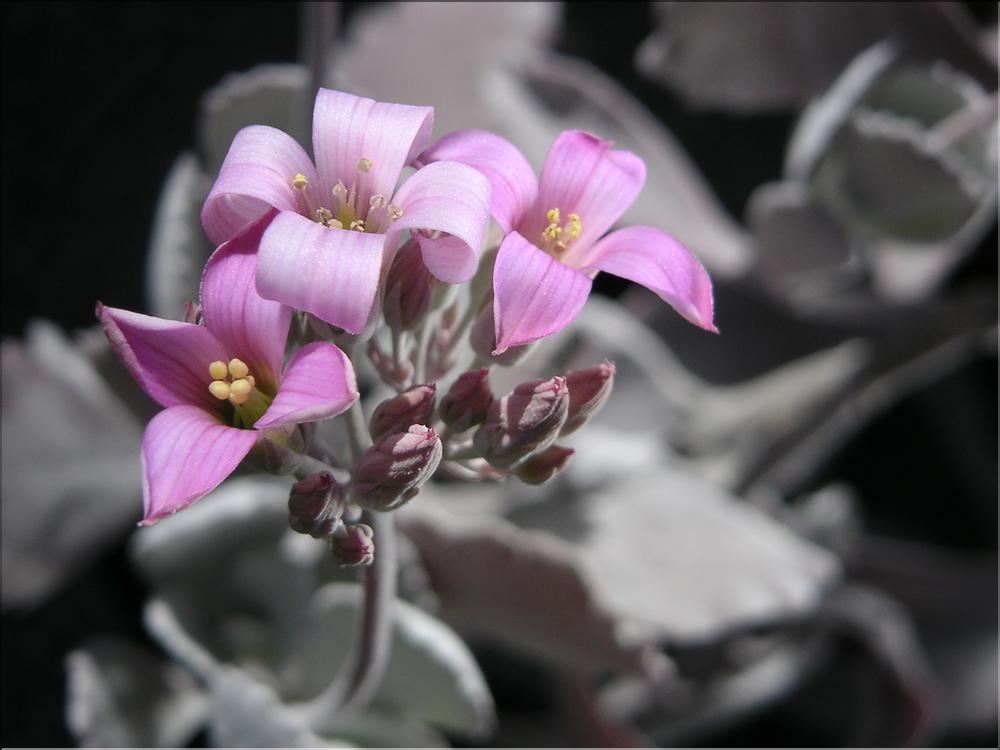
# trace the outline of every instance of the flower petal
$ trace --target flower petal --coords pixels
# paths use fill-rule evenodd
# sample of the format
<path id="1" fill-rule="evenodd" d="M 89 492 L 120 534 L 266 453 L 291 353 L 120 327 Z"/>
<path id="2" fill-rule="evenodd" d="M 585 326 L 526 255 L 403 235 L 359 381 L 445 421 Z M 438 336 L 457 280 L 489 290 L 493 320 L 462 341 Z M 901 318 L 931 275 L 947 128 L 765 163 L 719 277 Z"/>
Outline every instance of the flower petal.
<path id="1" fill-rule="evenodd" d="M 448 283 L 462 283 L 472 278 L 478 268 L 479 258 L 489 221 L 490 187 L 484 175 L 469 166 L 455 162 L 436 162 L 420 169 L 408 178 L 394 197 L 393 202 L 403 209 L 403 215 L 390 226 L 388 243 L 391 247 L 402 230 L 430 230 L 444 233 L 440 238 L 432 238 L 417 234 L 425 265 L 434 276 Z"/>
<path id="2" fill-rule="evenodd" d="M 150 525 L 196 501 L 211 491 L 230 475 L 253 447 L 259 435 L 256 430 L 243 430 L 223 425 L 216 417 L 196 406 L 181 405 L 169 408 L 157 414 L 146 427 L 142 445 L 144 525 Z"/>
<path id="3" fill-rule="evenodd" d="M 433 108 L 380 102 L 333 90 L 318 89 L 313 118 L 313 146 L 317 167 L 327 192 L 341 179 L 348 188 L 357 181 L 358 206 L 367 207 L 372 195 L 381 195 L 386 198 L 392 194 L 403 167 L 428 145 L 433 124 Z M 358 163 L 363 157 L 372 163 L 366 173 L 358 173 Z"/>
<path id="4" fill-rule="evenodd" d="M 299 144 L 284 132 L 267 126 L 250 126 L 239 131 L 235 137 L 217 178 L 202 209 L 201 220 L 204 230 L 215 245 L 219 245 L 262 216 L 272 207 L 282 210 L 298 210 L 299 203 L 291 183 L 296 174 L 303 174 L 310 183 L 303 193 L 310 206 L 317 207 L 322 188 L 311 160 Z"/>
<path id="5" fill-rule="evenodd" d="M 713 323 L 713 299 L 711 279 L 696 257 L 676 240 L 658 229 L 647 227 L 630 227 L 615 232 L 600 240 L 582 260 L 581 270 L 585 273 L 600 270 L 639 283 L 654 292 L 692 323 L 709 331 L 718 332 Z"/>
<path id="6" fill-rule="evenodd" d="M 264 299 L 257 292 L 255 282 L 258 248 L 263 233 L 277 212 L 272 210 L 262 219 L 218 248 L 206 264 L 202 277 L 200 298 L 206 327 L 224 344 L 231 356 L 240 358 L 247 364 L 257 380 L 270 394 L 275 392 L 284 355 L 292 310 L 279 302 Z"/>
<path id="7" fill-rule="evenodd" d="M 262 296 L 314 314 L 329 323 L 353 333 L 360 333 L 364 328 L 378 288 L 382 264 L 385 235 L 364 233 L 358 231 L 328 228 L 292 212 L 281 212 L 272 221 L 262 236 L 258 254 L 256 282 L 258 292 Z"/>
<path id="8" fill-rule="evenodd" d="M 503 353 L 508 347 L 529 343 L 559 331 L 571 322 L 580 311 L 590 292 L 591 280 L 585 275 L 559 262 L 530 243 L 516 232 L 511 232 L 504 240 L 499 249 L 494 269 L 494 307 L 496 346 L 495 355 Z"/>
<path id="9" fill-rule="evenodd" d="M 586 250 L 614 224 L 635 199 L 645 182 L 645 166 L 642 160 L 630 152 L 611 150 L 611 143 L 583 131 L 566 131 L 557 138 L 547 155 L 540 182 L 539 195 L 534 207 L 520 224 L 518 230 L 530 241 L 537 241 L 548 222 L 546 212 L 557 207 L 564 223 L 569 213 L 578 213 L 582 228 L 563 260 L 576 267 L 572 259 L 575 254 Z"/>
<path id="10" fill-rule="evenodd" d="M 212 361 L 228 359 L 226 349 L 206 327 L 189 323 L 161 319 L 120 309 L 106 307 L 99 303 L 96 312 L 105 333 L 120 359 L 143 389 L 160 405 L 167 407 L 183 404 L 196 404 L 213 411 L 220 409 L 219 402 L 207 391 L 210 381 L 209 366 Z"/>
<path id="11" fill-rule="evenodd" d="M 505 233 L 511 231 L 535 202 L 539 190 L 534 171 L 522 153 L 509 141 L 489 131 L 473 129 L 453 131 L 439 139 L 418 157 L 415 163 L 418 167 L 439 161 L 453 161 L 469 165 L 483 174 L 489 182 L 492 194 L 490 212 Z"/>
<path id="12" fill-rule="evenodd" d="M 345 411 L 358 397 L 354 370 L 349 358 L 335 345 L 324 342 L 314 342 L 299 349 L 287 364 L 278 393 L 271 405 L 254 426 L 259 429 L 283 425 L 314 421 L 335 416 Z"/>

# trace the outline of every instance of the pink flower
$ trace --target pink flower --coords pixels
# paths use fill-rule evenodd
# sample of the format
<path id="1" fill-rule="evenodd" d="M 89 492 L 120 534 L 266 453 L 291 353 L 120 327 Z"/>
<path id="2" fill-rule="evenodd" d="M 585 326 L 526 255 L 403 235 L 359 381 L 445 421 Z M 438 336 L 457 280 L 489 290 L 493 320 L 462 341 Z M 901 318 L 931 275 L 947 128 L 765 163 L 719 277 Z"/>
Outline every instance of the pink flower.
<path id="1" fill-rule="evenodd" d="M 331 343 L 317 342 L 299 349 L 281 369 L 292 312 L 288 306 L 261 298 L 254 289 L 255 253 L 269 215 L 219 247 L 207 263 L 201 283 L 201 302 L 204 325 L 160 319 L 98 304 L 97 315 L 118 356 L 147 393 L 164 408 L 146 427 L 142 444 L 144 525 L 152 524 L 198 500 L 219 485 L 250 452 L 266 429 L 273 438 L 281 441 L 290 425 L 336 416 L 348 408 L 358 396 L 352 365 L 344 353 Z"/>
<path id="2" fill-rule="evenodd" d="M 434 109 L 381 102 L 320 88 L 315 102 L 313 125 L 314 163 L 289 135 L 267 126 L 249 126 L 237 134 L 201 213 L 202 224 L 212 242 L 221 243 L 274 208 L 279 210 L 261 238 L 257 276 L 258 291 L 262 296 L 305 310 L 352 333 L 362 332 L 371 313 L 382 276 L 406 229 L 417 236 L 427 268 L 440 280 L 459 284 L 475 274 L 489 217 L 490 187 L 484 176 L 464 164 L 441 160 L 412 174 L 397 191 L 396 184 L 404 167 L 429 143 Z"/>
<path id="3" fill-rule="evenodd" d="M 481 170 L 492 187 L 491 213 L 506 234 L 495 261 L 493 285 L 496 355 L 513 346 L 529 343 L 561 330 L 576 317 L 590 292 L 593 278 L 600 270 L 640 283 L 650 289 L 696 326 L 715 332 L 711 281 L 699 261 L 673 238 L 652 227 L 629 227 L 605 235 L 636 198 L 645 180 L 645 163 L 631 152 L 611 149 L 610 143 L 583 131 L 562 132 L 548 152 L 539 184 L 523 155 L 507 141 L 486 131 L 464 130 L 445 135 L 418 157 L 415 164 L 432 164 L 443 159 L 462 162 Z"/>

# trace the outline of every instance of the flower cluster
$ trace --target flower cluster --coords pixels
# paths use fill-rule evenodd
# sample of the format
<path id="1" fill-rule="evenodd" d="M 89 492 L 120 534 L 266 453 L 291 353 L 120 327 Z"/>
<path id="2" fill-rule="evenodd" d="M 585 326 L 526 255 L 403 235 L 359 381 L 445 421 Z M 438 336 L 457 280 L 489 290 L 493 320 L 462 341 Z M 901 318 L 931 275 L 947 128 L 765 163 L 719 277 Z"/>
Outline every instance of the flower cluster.
<path id="1" fill-rule="evenodd" d="M 527 483 L 543 483 L 565 466 L 573 452 L 554 441 L 579 427 L 608 399 L 615 369 L 611 362 L 546 380 L 527 381 L 499 398 L 490 388 L 490 367 L 512 363 L 529 344 L 565 328 L 580 311 L 600 270 L 646 285 L 692 323 L 714 332 L 711 283 L 701 264 L 676 241 L 653 227 L 631 227 L 607 233 L 637 196 L 646 175 L 641 159 L 583 131 L 565 131 L 553 145 L 538 179 L 522 154 L 502 137 L 479 130 L 456 131 L 431 144 L 432 108 L 385 103 L 321 88 L 315 101 L 312 158 L 285 132 L 258 125 L 238 132 L 201 212 L 203 228 L 217 248 L 203 271 L 199 305 L 189 305 L 183 321 L 163 320 L 98 304 L 97 315 L 117 354 L 149 396 L 165 408 L 147 426 L 143 440 L 144 525 L 154 523 L 207 495 L 245 460 L 263 470 L 298 474 L 288 505 L 294 530 L 331 540 L 335 556 L 345 564 L 368 564 L 374 553 L 371 527 L 359 522 L 362 510 L 387 512 L 407 502 L 437 470 L 471 481 L 516 476 Z M 381 380 L 397 392 L 364 418 L 355 377 L 356 356 L 365 351 Z M 351 460 L 337 460 L 317 438 L 313 423 L 350 412 Z M 438 381 L 450 384 L 438 401 Z"/>

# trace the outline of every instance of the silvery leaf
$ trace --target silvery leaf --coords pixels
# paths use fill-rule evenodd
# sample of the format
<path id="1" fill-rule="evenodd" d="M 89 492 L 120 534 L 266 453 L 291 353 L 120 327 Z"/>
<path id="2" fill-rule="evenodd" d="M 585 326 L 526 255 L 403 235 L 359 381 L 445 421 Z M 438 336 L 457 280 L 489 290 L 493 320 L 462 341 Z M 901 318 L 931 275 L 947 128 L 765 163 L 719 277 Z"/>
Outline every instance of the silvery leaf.
<path id="1" fill-rule="evenodd" d="M 948 59 L 971 68 L 988 78 L 991 67 L 976 47 L 975 23 L 961 6 L 944 3 L 926 3 L 916 7 L 889 3 L 717 3 L 659 3 L 654 6 L 659 25 L 637 51 L 637 65 L 645 74 L 677 91 L 694 105 L 745 112 L 793 108 L 828 86 L 857 52 L 890 35 L 902 40 L 917 56 Z"/>
<path id="2" fill-rule="evenodd" d="M 201 228 L 199 213 L 211 185 L 211 179 L 203 173 L 194 154 L 189 152 L 181 155 L 175 162 L 163 185 L 156 211 L 148 254 L 147 277 L 147 290 L 151 314 L 166 319 L 179 319 L 183 316 L 185 303 L 199 301 L 199 285 L 203 268 L 213 249 Z"/>
<path id="3" fill-rule="evenodd" d="M 505 119 L 483 103 L 488 96 L 487 71 L 504 61 L 519 59 L 550 38 L 558 21 L 559 7 L 554 3 L 459 3 L 435 2 L 417 4 L 399 3 L 366 9 L 352 20 L 348 37 L 339 49 L 334 49 L 330 70 L 330 85 L 380 100 L 435 106 L 435 133 L 439 135 L 463 128 L 482 128 L 500 131 Z M 440 76 L 440 70 L 448 70 L 448 76 Z"/>
<path id="4" fill-rule="evenodd" d="M 477 664 L 462 640 L 442 622 L 406 602 L 396 601 L 392 647 L 385 676 L 373 702 L 374 708 L 388 714 L 418 718 L 448 731 L 470 736 L 482 736 L 494 722 L 493 700 Z M 352 645 L 357 615 L 361 604 L 361 589 L 354 584 L 330 584 L 316 591 L 290 663 L 294 672 L 299 670 L 303 695 L 315 695 L 325 687 L 347 656 Z M 321 731 L 335 731 L 339 724 L 336 716 Z"/>
<path id="5" fill-rule="evenodd" d="M 164 662 L 145 649 L 119 638 L 108 637 L 91 640 L 82 648 L 70 652 L 65 659 L 68 674 L 66 715 L 69 728 L 81 747 L 184 747 L 197 732 L 205 720 L 207 708 L 205 696 L 196 686 L 191 676 L 175 665 Z"/>
<path id="6" fill-rule="evenodd" d="M 256 66 L 247 72 L 229 74 L 202 99 L 197 140 L 204 159 L 205 172 L 215 178 L 236 133 L 244 127 L 251 125 L 266 125 L 283 130 L 308 149 L 312 121 L 304 121 L 304 114 L 312 109 L 308 105 L 313 93 L 308 92 L 308 73 L 302 66 L 291 64 L 270 64 Z"/>
<path id="7" fill-rule="evenodd" d="M 142 427 L 98 375 L 84 351 L 47 321 L 32 321 L 24 343 L 5 341 L 2 349 L 3 389 L 3 504 L 3 607 L 37 605 L 138 518 L 140 510 L 140 476 L 138 448 Z"/>
<path id="8" fill-rule="evenodd" d="M 614 616 L 617 636 L 625 645 L 637 645 L 661 639 L 677 644 L 702 643 L 741 628 L 784 621 L 814 611 L 840 572 L 835 558 L 716 486 L 675 469 L 654 467 L 611 486 L 577 497 L 525 506 L 510 513 L 510 519 L 527 530 L 549 532 L 571 545 L 575 561 L 597 600 Z"/>

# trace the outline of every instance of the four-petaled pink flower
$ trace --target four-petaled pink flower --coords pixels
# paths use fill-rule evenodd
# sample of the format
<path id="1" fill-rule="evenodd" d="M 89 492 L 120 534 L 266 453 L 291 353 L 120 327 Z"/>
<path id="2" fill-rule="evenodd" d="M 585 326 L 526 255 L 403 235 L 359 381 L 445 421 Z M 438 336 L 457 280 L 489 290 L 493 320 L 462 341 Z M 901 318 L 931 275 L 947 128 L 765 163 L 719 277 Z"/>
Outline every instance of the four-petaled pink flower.
<path id="1" fill-rule="evenodd" d="M 280 442 L 293 425 L 335 416 L 346 410 L 358 397 L 352 365 L 343 352 L 331 343 L 317 342 L 301 347 L 281 370 L 292 312 L 288 306 L 261 298 L 253 288 L 257 246 L 271 213 L 219 247 L 207 263 L 201 283 L 201 302 L 205 325 L 165 320 L 97 304 L 97 315 L 117 354 L 146 392 L 164 408 L 146 427 L 142 445 L 144 518 L 146 526 L 191 504 L 218 486 L 250 452 L 264 431 Z"/>
<path id="2" fill-rule="evenodd" d="M 593 278 L 600 270 L 640 283 L 656 293 L 689 321 L 714 333 L 711 280 L 698 260 L 678 242 L 658 229 L 632 226 L 604 236 L 636 198 L 645 180 L 645 163 L 631 152 L 611 149 L 610 143 L 583 131 L 566 131 L 557 138 L 546 159 L 539 184 L 526 160 L 513 145 L 493 133 L 467 129 L 443 136 L 414 162 L 429 165 L 443 160 L 463 162 L 477 168 L 489 179 L 492 190 L 491 213 L 506 234 L 496 258 L 493 282 L 496 355 L 513 346 L 529 343 L 561 330 L 576 317 L 590 292 Z"/>
<path id="3" fill-rule="evenodd" d="M 440 159 L 410 176 L 397 191 L 396 184 L 404 167 L 429 144 L 434 109 L 381 102 L 320 88 L 316 99 L 313 120 L 314 165 L 304 150 L 286 133 L 266 126 L 249 126 L 237 134 L 201 213 L 203 227 L 213 243 L 221 243 L 274 208 L 279 211 L 261 237 L 256 287 L 261 295 L 311 313 L 354 334 L 363 331 L 372 313 L 381 279 L 406 229 L 417 236 L 428 271 L 449 284 L 466 282 L 475 274 L 489 218 L 490 185 L 479 172 L 464 164 Z"/>

